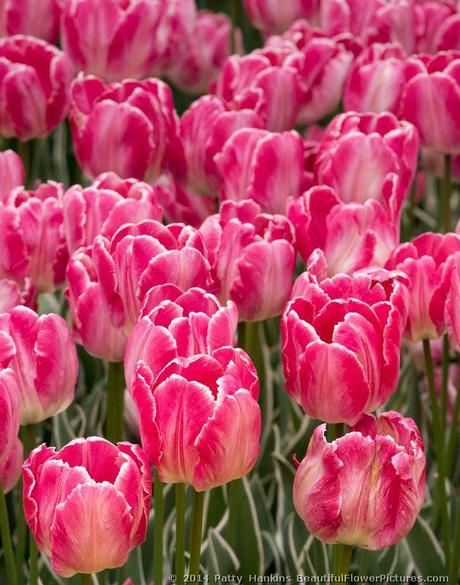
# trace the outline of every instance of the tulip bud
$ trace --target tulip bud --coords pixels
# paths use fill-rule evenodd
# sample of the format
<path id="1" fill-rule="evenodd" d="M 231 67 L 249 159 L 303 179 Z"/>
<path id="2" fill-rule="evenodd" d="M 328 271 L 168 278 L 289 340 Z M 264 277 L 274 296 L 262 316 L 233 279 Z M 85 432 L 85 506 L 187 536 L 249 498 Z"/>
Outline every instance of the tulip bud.
<path id="1" fill-rule="evenodd" d="M 23 465 L 24 497 L 24 510 L 27 523 L 41 552 L 50 557 L 53 570 L 62 577 L 70 577 L 77 573 L 92 573 L 124 566 L 132 549 L 145 541 L 150 507 L 152 481 L 150 469 L 142 451 L 138 446 L 127 443 L 120 443 L 116 446 L 100 437 L 77 438 L 57 452 L 44 444 L 34 450 Z"/>
<path id="2" fill-rule="evenodd" d="M 224 304 L 230 299 L 237 305 L 241 321 L 258 321 L 279 315 L 289 297 L 295 265 L 294 238 L 292 225 L 284 216 L 263 214 L 260 208 L 254 201 L 247 200 L 236 203 L 230 201 L 224 202 L 219 213 L 205 220 L 200 230 L 206 245 L 219 300 Z"/>
<path id="3" fill-rule="evenodd" d="M 253 199 L 266 213 L 285 214 L 288 197 L 296 198 L 301 194 L 304 175 L 304 152 L 302 139 L 296 131 L 285 132 L 279 134 L 251 128 L 246 128 L 236 132 L 227 140 L 220 153 L 213 157 L 221 177 L 221 196 L 223 200 L 240 201 L 246 199 Z"/>
<path id="4" fill-rule="evenodd" d="M 157 41 L 162 10 L 162 2 L 153 0 L 129 0 L 125 3 L 121 0 L 64 0 L 63 5 L 62 30 L 62 39 L 64 50 L 72 60 L 76 68 L 88 74 L 96 75 L 110 82 L 123 80 L 127 78 L 138 79 L 148 76 L 156 68 L 160 71 L 160 57 Z"/>
<path id="5" fill-rule="evenodd" d="M 78 364 L 75 346 L 66 323 L 60 316 L 53 314 L 39 316 L 33 311 L 25 307 L 16 307 L 11 312 L 0 315 L 0 333 L 5 340 L 5 346 L 1 362 L 2 366 L 11 368 L 17 375 L 20 397 L 21 425 L 38 423 L 66 409 L 73 400 L 78 371 Z"/>
<path id="6" fill-rule="evenodd" d="M 459 82 L 460 60 L 460 53 L 453 51 L 440 52 L 433 56 L 421 56 L 417 61 L 422 71 L 414 76 L 406 86 L 401 98 L 400 109 L 400 116 L 414 124 L 419 132 L 422 145 L 445 154 L 455 154 L 460 153 L 460 86 Z"/>
<path id="7" fill-rule="evenodd" d="M 291 397 L 298 402 L 309 416 L 331 423 L 345 422 L 350 425 L 356 423 L 363 413 L 370 413 L 381 407 L 396 390 L 399 372 L 401 338 L 406 318 L 406 291 L 400 276 L 382 270 L 372 273 L 349 276 L 341 274 L 319 283 L 313 275 L 304 272 L 297 280 L 281 320 L 283 362 L 286 381 L 286 388 Z"/>
<path id="8" fill-rule="evenodd" d="M 6 201 L 6 205 L 0 205 L 0 245 L 5 252 L 0 258 L 0 277 L 23 282 L 24 277 L 29 277 L 34 287 L 40 292 L 53 292 L 63 284 L 68 256 L 63 232 L 62 185 L 52 182 L 37 185 L 35 191 L 28 191 L 22 188 L 14 189 Z"/>
<path id="9" fill-rule="evenodd" d="M 220 178 L 214 157 L 222 151 L 228 139 L 236 132 L 245 127 L 262 128 L 262 120 L 253 110 L 230 111 L 217 96 L 206 95 L 196 100 L 184 114 L 180 122 L 181 135 L 187 167 L 187 186 L 194 192 L 205 195 L 214 195 L 218 192 L 220 185 Z"/>
<path id="10" fill-rule="evenodd" d="M 61 11 L 61 4 L 60 0 L 22 0 L 19 2 L 16 0 L 0 0 L 0 36 L 4 37 L 18 34 L 29 35 L 42 39 L 50 43 L 54 43 L 58 36 Z"/>
<path id="11" fill-rule="evenodd" d="M 11 150 L 8 150 L 0 153 L 0 203 L 6 202 L 9 197 L 10 197 L 11 191 L 17 187 L 24 185 L 25 175 L 22 160 L 16 152 Z"/>
<path id="12" fill-rule="evenodd" d="M 314 18 L 319 7 L 319 0 L 284 0 L 281 4 L 275 0 L 243 0 L 244 7 L 254 27 L 266 34 L 278 34 L 284 32 L 295 21 L 303 18 L 311 20 Z"/>
<path id="13" fill-rule="evenodd" d="M 20 421 L 19 402 L 19 392 L 16 375 L 11 369 L 0 369 L 0 438 L 2 446 L 0 453 L 0 484 L 5 494 L 14 487 L 20 475 L 23 453 L 22 443 L 19 441 L 18 436 Z M 0 348 L 0 358 L 3 367 L 4 359 L 4 348 Z"/>
<path id="14" fill-rule="evenodd" d="M 2 68 L 0 87 L 0 135 L 8 138 L 15 137 L 23 141 L 45 137 L 57 127 L 65 117 L 68 107 L 68 92 L 73 73 L 72 66 L 63 52 L 45 42 L 30 36 L 17 35 L 0 40 L 0 61 Z"/>
<path id="15" fill-rule="evenodd" d="M 196 491 L 204 491 L 249 474 L 256 461 L 260 450 L 261 413 L 257 401 L 259 390 L 257 375 L 254 366 L 244 351 L 230 347 L 221 347 L 208 354 L 199 354 L 171 361 L 156 378 L 149 367 L 140 361 L 133 377 L 131 391 L 139 412 L 142 443 L 151 464 L 157 467 L 159 478 L 166 483 L 191 483 Z"/>
<path id="16" fill-rule="evenodd" d="M 79 248 L 91 245 L 99 234 L 110 239 L 122 225 L 139 222 L 145 219 L 153 219 L 161 221 L 163 217 L 163 211 L 157 200 L 155 189 L 149 185 L 135 180 L 123 180 L 113 173 L 108 173 L 98 177 L 89 188 L 85 189 L 78 185 L 72 187 L 63 195 L 64 229 L 69 255 Z"/>
<path id="17" fill-rule="evenodd" d="M 417 237 L 411 242 L 401 244 L 392 254 L 386 265 L 388 269 L 394 269 L 406 274 L 410 280 L 409 291 L 410 301 L 408 307 L 408 317 L 405 334 L 408 339 L 415 342 L 425 339 L 436 339 L 442 335 L 446 328 L 445 310 L 448 293 L 451 282 L 453 266 L 458 263 L 460 256 L 460 236 L 452 233 L 440 234 L 428 232 Z M 449 322 L 451 313 L 447 317 Z"/>
<path id="18" fill-rule="evenodd" d="M 178 136 L 179 122 L 174 107 L 171 89 L 160 80 L 150 79 L 140 82 L 128 80 L 106 86 L 99 78 L 81 76 L 72 84 L 70 117 L 72 128 L 72 134 L 77 157 L 82 168 L 88 176 L 93 177 L 108 171 L 116 172 L 120 177 L 151 181 L 157 178 L 162 170 L 171 166 L 181 164 L 182 154 Z"/>
<path id="19" fill-rule="evenodd" d="M 360 269 L 382 267 L 400 240 L 400 212 L 392 213 L 391 208 L 383 202 L 370 200 L 360 203 L 343 203 L 334 191 L 328 187 L 313 187 L 301 197 L 290 202 L 287 214 L 295 229 L 296 246 L 304 262 L 311 269 L 314 264 L 324 264 L 325 273 L 324 277 L 341 273 L 352 274 Z M 399 195 L 394 188 L 391 195 L 394 199 Z"/>
<path id="20" fill-rule="evenodd" d="M 310 533 L 326 543 L 339 543 L 377 550 L 394 545 L 409 533 L 421 509 L 425 497 L 426 461 L 422 437 L 414 421 L 391 410 L 377 417 L 366 415 L 346 434 L 329 444 L 326 438 L 326 425 L 321 425 L 315 429 L 305 457 L 300 464 L 295 476 L 293 498 L 295 507 Z"/>

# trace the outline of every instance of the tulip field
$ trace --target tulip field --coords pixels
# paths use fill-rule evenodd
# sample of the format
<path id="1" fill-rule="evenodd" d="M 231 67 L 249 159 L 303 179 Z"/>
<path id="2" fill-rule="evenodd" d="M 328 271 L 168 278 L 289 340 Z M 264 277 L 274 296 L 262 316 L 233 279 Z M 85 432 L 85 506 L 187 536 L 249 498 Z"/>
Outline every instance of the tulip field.
<path id="1" fill-rule="evenodd" d="M 0 0 L 0 585 L 335 584 L 460 583 L 460 3 L 456 0 Z"/>

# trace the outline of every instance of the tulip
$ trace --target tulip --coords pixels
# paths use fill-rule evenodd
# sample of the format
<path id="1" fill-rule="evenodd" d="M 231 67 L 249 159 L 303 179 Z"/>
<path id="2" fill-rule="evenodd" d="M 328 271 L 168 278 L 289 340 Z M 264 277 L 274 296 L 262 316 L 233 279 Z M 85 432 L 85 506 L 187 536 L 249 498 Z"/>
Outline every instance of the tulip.
<path id="1" fill-rule="evenodd" d="M 0 279 L 0 314 L 3 313 L 9 312 L 17 306 L 24 305 L 35 309 L 36 292 L 29 279 L 25 280 L 23 289 L 20 288 L 18 284 L 14 281 L 6 279 Z"/>
<path id="2" fill-rule="evenodd" d="M 281 320 L 283 362 L 287 391 L 309 416 L 331 423 L 345 422 L 350 425 L 355 424 L 363 413 L 370 413 L 383 406 L 396 389 L 399 375 L 400 348 L 406 315 L 406 304 L 405 287 L 400 276 L 382 270 L 351 276 L 341 274 L 319 282 L 313 274 L 304 273 L 297 280 Z"/>
<path id="3" fill-rule="evenodd" d="M 12 489 L 19 479 L 22 462 L 23 451 L 22 444 L 18 438 L 19 427 L 20 423 L 19 392 L 16 375 L 11 369 L 0 369 L 0 432 L 2 448 L 0 452 L 0 484 L 4 494 Z M 0 356 L 2 363 L 4 360 L 4 353 L 9 350 L 3 347 L 5 340 L 2 340 L 0 351 Z"/>
<path id="4" fill-rule="evenodd" d="M 18 188 L 12 191 L 4 206 L 0 204 L 0 244 L 4 251 L 0 256 L 0 277 L 15 280 L 22 283 L 24 277 L 28 277 L 39 292 L 52 292 L 63 284 L 66 264 L 68 259 L 63 230 L 62 185 L 52 182 L 39 184 L 35 191 L 27 191 L 22 188 Z"/>
<path id="5" fill-rule="evenodd" d="M 204 197 L 198 194 L 191 192 L 178 180 L 170 172 L 160 177 L 154 186 L 157 198 L 164 210 L 165 217 L 169 223 L 183 223 L 195 227 L 199 227 L 204 220 L 210 215 L 217 212 L 217 199 L 210 197 Z"/>
<path id="6" fill-rule="evenodd" d="M 377 10 L 383 5 L 382 0 L 322 0 L 321 4 L 319 24 L 326 34 L 330 36 L 346 33 L 350 33 L 364 42 L 366 42 L 371 31 L 375 31 Z"/>
<path id="7" fill-rule="evenodd" d="M 169 284 L 154 288 L 148 295 L 140 318 L 129 337 L 125 358 L 125 377 L 129 389 L 137 364 L 141 361 L 145 363 L 156 377 L 167 364 L 174 359 L 191 357 L 197 353 L 210 355 L 221 347 L 234 345 L 238 320 L 238 311 L 235 304 L 230 301 L 222 308 L 215 296 L 199 288 L 192 288 L 184 293 L 176 287 Z M 160 346 L 162 351 L 158 352 Z"/>
<path id="8" fill-rule="evenodd" d="M 278 34 L 283 32 L 288 29 L 293 22 L 301 18 L 310 19 L 314 18 L 318 9 L 319 0 L 284 0 L 282 4 L 272 0 L 243 0 L 244 7 L 254 27 L 266 34 Z"/>
<path id="9" fill-rule="evenodd" d="M 457 8 L 455 3 L 430 1 L 419 3 L 415 6 L 416 16 L 416 30 L 417 34 L 416 53 L 435 53 L 439 50 L 460 49 L 456 45 L 458 38 L 455 31 L 456 25 Z"/>
<path id="10" fill-rule="evenodd" d="M 50 43 L 54 43 L 58 35 L 61 12 L 61 4 L 60 0 L 22 0 L 19 2 L 16 0 L 0 0 L 0 36 L 4 37 L 19 34 L 30 35 L 44 40 Z"/>
<path id="11" fill-rule="evenodd" d="M 34 311 L 26 307 L 18 306 L 11 311 L 0 315 L 0 335 L 3 340 L 1 366 L 11 368 L 17 375 L 20 398 L 20 417 L 22 425 L 35 424 L 65 410 L 74 399 L 74 390 L 77 380 L 78 364 L 75 346 L 66 323 L 59 315 L 51 314 L 38 316 Z"/>
<path id="12" fill-rule="evenodd" d="M 148 219 L 162 220 L 163 211 L 157 200 L 157 196 L 154 189 L 150 185 L 134 180 L 123 180 L 113 173 L 108 173 L 98 177 L 89 188 L 85 189 L 78 185 L 72 187 L 63 195 L 64 229 L 69 255 L 79 248 L 91 245 L 98 234 L 110 239 L 121 226 Z"/>
<path id="13" fill-rule="evenodd" d="M 385 192 L 389 191 L 396 175 L 404 197 L 407 193 L 416 170 L 419 144 L 418 133 L 412 125 L 398 120 L 394 115 L 388 112 L 377 114 L 358 114 L 351 112 L 336 116 L 327 127 L 321 142 L 315 166 L 318 183 L 333 187 L 344 202 L 363 202 L 369 199 L 383 199 Z M 403 201 L 398 198 L 398 206 Z"/>
<path id="14" fill-rule="evenodd" d="M 393 250 L 398 246 L 400 239 L 400 212 L 392 213 L 391 208 L 380 201 L 370 200 L 363 203 L 343 203 L 331 187 L 313 187 L 301 197 L 291 202 L 287 214 L 295 229 L 295 236 L 297 248 L 303 260 L 310 270 L 324 272 L 323 277 L 330 276 L 340 273 L 352 274 L 360 269 L 383 267 Z M 397 198 L 393 189 L 392 198 Z"/>
<path id="15" fill-rule="evenodd" d="M 406 274 L 410 281 L 409 291 L 410 301 L 408 307 L 408 318 L 405 332 L 405 336 L 414 343 L 424 339 L 436 339 L 444 333 L 446 328 L 446 320 L 444 315 L 447 296 L 451 280 L 452 268 L 455 262 L 460 256 L 460 236 L 451 233 L 445 234 L 438 234 L 429 232 L 417 237 L 411 242 L 401 244 L 392 254 L 386 265 L 388 269 L 394 269 Z"/>
<path id="16" fill-rule="evenodd" d="M 348 111 L 367 112 L 397 112 L 402 91 L 409 80 L 415 75 L 421 71 L 420 65 L 415 61 L 407 59 L 405 51 L 399 44 L 385 44 L 375 43 L 370 46 L 359 55 L 352 66 L 346 85 L 344 95 L 344 109 Z"/>
<path id="17" fill-rule="evenodd" d="M 422 145 L 444 154 L 455 154 L 460 153 L 460 88 L 458 80 L 458 73 L 460 69 L 460 53 L 452 51 L 448 52 L 441 52 L 432 57 L 422 56 L 417 62 L 422 71 L 414 76 L 406 86 L 401 98 L 400 111 L 401 117 L 413 123 L 419 131 Z"/>
<path id="18" fill-rule="evenodd" d="M 336 111 L 340 104 L 343 94 L 343 90 L 353 58 L 353 52 L 346 38 L 334 37 L 330 38 L 319 31 L 311 27 L 304 20 L 296 23 L 281 37 L 271 37 L 267 43 L 267 48 L 277 51 L 290 43 L 296 52 L 291 57 L 292 65 L 296 71 L 301 94 L 300 101 L 300 109 L 296 120 L 297 124 L 308 125 L 319 121 Z"/>
<path id="19" fill-rule="evenodd" d="M 251 471 L 258 457 L 261 426 L 260 408 L 257 402 L 259 390 L 257 375 L 254 366 L 244 351 L 230 347 L 221 347 L 209 354 L 198 354 L 173 360 L 155 377 L 150 368 L 142 362 L 138 364 L 132 381 L 131 392 L 139 412 L 142 443 L 150 463 L 156 466 L 160 480 L 167 483 L 191 483 L 196 491 L 204 491 L 242 477 Z"/>
<path id="20" fill-rule="evenodd" d="M 78 160 L 84 171 L 91 178 L 108 171 L 116 172 L 121 178 L 133 178 L 151 181 L 158 177 L 163 168 L 169 168 L 176 156 L 180 159 L 180 146 L 178 142 L 178 118 L 174 108 L 171 90 L 166 84 L 159 80 L 151 79 L 141 82 L 126 80 L 121 83 L 106 85 L 98 78 L 81 76 L 72 84 L 70 117 L 72 128 L 72 134 Z"/>
<path id="21" fill-rule="evenodd" d="M 68 107 L 68 92 L 73 73 L 71 64 L 63 52 L 45 42 L 30 36 L 17 35 L 0 40 L 0 65 L 2 73 L 0 84 L 0 135 L 8 138 L 15 137 L 23 141 L 45 137 L 57 127 L 65 117 Z"/>
<path id="22" fill-rule="evenodd" d="M 17 187 L 24 185 L 25 178 L 24 167 L 21 159 L 15 151 L 9 150 L 0 153 L 0 203 L 5 202 L 10 196 L 11 191 Z"/>
<path id="23" fill-rule="evenodd" d="M 460 277 L 459 273 L 460 265 L 460 254 L 455 254 L 450 262 L 451 268 L 451 272 L 449 285 L 446 297 L 444 317 L 451 344 L 457 351 L 460 351 Z"/>
<path id="24" fill-rule="evenodd" d="M 394 545 L 409 533 L 421 509 L 425 497 L 426 463 L 423 441 L 415 422 L 394 411 L 389 411 L 377 417 L 366 415 L 345 435 L 330 443 L 326 439 L 326 425 L 321 425 L 315 429 L 306 455 L 297 470 L 294 481 L 293 500 L 297 512 L 304 522 L 309 532 L 324 542 L 353 545 L 372 550 L 377 550 Z"/>
<path id="25" fill-rule="evenodd" d="M 184 58 L 191 43 L 194 33 L 198 13 L 195 0 L 161 0 L 161 10 L 162 16 L 156 41 L 161 58 L 162 69 L 166 71 L 171 68 L 173 64 Z"/>
<path id="26" fill-rule="evenodd" d="M 286 42 L 284 46 L 257 50 L 248 55 L 242 57 L 234 55 L 228 58 L 224 63 L 216 82 L 212 87 L 212 93 L 220 97 L 229 108 L 237 110 L 246 109 L 252 109 L 262 118 L 268 131 L 279 132 L 292 129 L 295 125 L 300 110 L 302 94 L 298 72 L 296 65 L 297 61 L 303 58 L 301 54 L 292 43 Z"/>
<path id="27" fill-rule="evenodd" d="M 242 53 L 242 38 L 239 30 L 233 31 L 232 22 L 226 14 L 217 14 L 210 11 L 203 10 L 198 12 L 193 32 L 187 44 L 180 53 L 179 57 L 173 61 L 171 66 L 166 73 L 167 77 L 178 87 L 184 91 L 194 94 L 201 94 L 206 93 L 211 83 L 215 81 L 225 60 L 232 53 Z M 237 46 L 232 52 L 232 41 Z M 231 40 L 234 34 L 234 41 Z"/>
<path id="28" fill-rule="evenodd" d="M 53 570 L 62 577 L 70 577 L 77 573 L 92 573 L 123 566 L 126 562 L 131 551 L 145 540 L 148 521 L 152 486 L 151 473 L 143 452 L 138 446 L 127 443 L 120 443 L 116 446 L 100 437 L 78 438 L 58 451 L 43 444 L 33 451 L 23 465 L 24 499 L 24 510 L 27 523 L 41 552 L 50 557 Z"/>
<path id="29" fill-rule="evenodd" d="M 214 195 L 219 191 L 220 183 L 220 177 L 215 161 L 215 156 L 221 152 L 228 139 L 237 131 L 245 127 L 262 128 L 262 120 L 255 112 L 249 109 L 234 111 L 229 110 L 221 100 L 216 96 L 207 95 L 197 99 L 183 115 L 180 123 L 181 135 L 187 167 L 187 174 L 186 185 L 194 192 L 205 195 Z"/>
<path id="30" fill-rule="evenodd" d="M 278 134 L 257 129 L 246 128 L 236 132 L 227 140 L 220 153 L 215 156 L 214 160 L 221 177 L 221 196 L 223 200 L 240 201 L 246 199 L 254 199 L 265 212 L 275 214 L 284 214 L 286 210 L 286 204 L 289 197 L 296 198 L 301 194 L 304 175 L 304 150 L 301 136 L 293 131 Z"/>
<path id="31" fill-rule="evenodd" d="M 204 244 L 199 233 L 192 228 L 179 224 L 171 224 L 166 227 L 153 220 L 122 226 L 111 240 L 99 235 L 92 246 L 78 251 L 71 257 L 67 270 L 68 289 L 66 293 L 72 311 L 73 325 L 78 340 L 91 355 L 113 362 L 123 361 L 127 336 L 136 324 L 148 292 L 154 287 L 164 284 L 173 284 L 183 290 L 196 286 L 207 287 L 210 282 L 210 268 L 205 256 Z"/>
<path id="32" fill-rule="evenodd" d="M 160 56 L 156 40 L 160 33 L 162 1 L 142 0 L 63 0 L 62 41 L 64 49 L 78 70 L 98 76 L 110 82 L 131 78 L 138 79 L 148 76 L 155 68 L 160 72 Z"/>
<path id="33" fill-rule="evenodd" d="M 246 200 L 237 203 L 230 201 L 224 202 L 219 213 L 207 219 L 201 226 L 200 231 L 206 244 L 214 281 L 221 303 L 225 303 L 230 299 L 236 304 L 242 321 L 260 321 L 280 314 L 290 294 L 295 263 L 294 239 L 292 225 L 284 216 L 264 214 L 254 201 Z"/>

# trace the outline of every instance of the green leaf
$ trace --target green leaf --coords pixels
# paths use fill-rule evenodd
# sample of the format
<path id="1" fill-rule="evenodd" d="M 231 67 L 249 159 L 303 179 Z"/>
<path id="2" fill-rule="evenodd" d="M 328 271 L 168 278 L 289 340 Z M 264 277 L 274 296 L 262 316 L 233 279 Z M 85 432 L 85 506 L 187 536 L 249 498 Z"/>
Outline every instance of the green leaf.
<path id="1" fill-rule="evenodd" d="M 430 575 L 435 576 L 445 575 L 446 571 L 444 565 L 444 555 L 440 544 L 432 530 L 425 520 L 420 515 L 417 519 L 413 528 L 406 538 L 406 541 L 417 572 L 421 576 L 426 576 Z"/>

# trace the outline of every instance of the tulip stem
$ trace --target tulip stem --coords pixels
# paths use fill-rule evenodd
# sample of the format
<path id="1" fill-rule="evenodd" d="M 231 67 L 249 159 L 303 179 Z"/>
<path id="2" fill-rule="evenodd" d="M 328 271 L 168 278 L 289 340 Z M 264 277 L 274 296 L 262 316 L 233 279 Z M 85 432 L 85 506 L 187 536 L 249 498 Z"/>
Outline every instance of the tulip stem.
<path id="1" fill-rule="evenodd" d="M 109 362 L 107 373 L 107 407 L 106 430 L 107 439 L 113 443 L 123 440 L 123 425 L 124 393 L 125 386 L 124 375 L 124 367 L 123 362 Z"/>
<path id="2" fill-rule="evenodd" d="M 13 551 L 8 513 L 5 496 L 2 485 L 0 483 L 0 521 L 1 537 L 5 560 L 8 582 L 12 585 L 16 585 L 17 581 L 15 561 Z"/>
<path id="3" fill-rule="evenodd" d="M 447 448 L 446 469 L 446 474 L 450 476 L 455 457 L 457 444 L 458 434 L 458 428 L 460 412 L 460 378 L 457 384 L 457 389 L 456 398 L 452 414 L 451 425 Z"/>
<path id="4" fill-rule="evenodd" d="M 33 534 L 29 531 L 29 585 L 37 585 L 38 583 L 39 572 L 38 565 L 38 551 Z"/>
<path id="5" fill-rule="evenodd" d="M 176 548 L 175 567 L 176 583 L 179 585 L 184 585 L 185 565 L 185 485 L 182 483 L 178 483 L 175 487 L 176 517 Z"/>
<path id="6" fill-rule="evenodd" d="M 158 476 L 158 472 L 155 468 L 154 473 L 154 519 L 153 534 L 154 538 L 153 575 L 153 582 L 161 584 L 163 583 L 163 539 L 164 517 L 164 500 L 163 485 Z"/>
<path id="7" fill-rule="evenodd" d="M 432 429 L 435 449 L 438 466 L 437 490 L 436 507 L 441 513 L 442 529 L 446 566 L 450 566 L 450 535 L 448 505 L 445 484 L 446 471 L 445 467 L 444 446 L 444 440 L 441 422 L 441 415 L 436 394 L 433 363 L 432 359 L 430 341 L 429 339 L 424 339 L 423 344 L 425 364 L 429 393 L 432 415 Z"/>
<path id="8" fill-rule="evenodd" d="M 452 189 L 451 173 L 452 169 L 452 155 L 446 154 L 444 158 L 444 175 L 442 188 L 441 209 L 441 226 L 444 232 L 451 232 L 451 209 L 450 209 Z"/>
<path id="9" fill-rule="evenodd" d="M 194 501 L 192 522 L 191 537 L 190 562 L 189 573 L 190 575 L 199 576 L 200 572 L 200 564 L 203 523 L 204 497 L 205 492 L 195 492 L 195 497 Z"/>
<path id="10" fill-rule="evenodd" d="M 334 551 L 333 574 L 336 576 L 348 575 L 353 551 L 353 546 L 349 545 L 337 544 L 334 547 Z"/>
<path id="11" fill-rule="evenodd" d="M 443 432 L 446 427 L 446 422 L 448 402 L 449 364 L 449 341 L 448 336 L 446 333 L 443 337 L 442 364 L 442 375 L 441 398 L 441 408 L 440 412 L 441 420 L 441 429 Z"/>
<path id="12" fill-rule="evenodd" d="M 92 578 L 91 574 L 83 574 L 82 572 L 81 577 L 81 585 L 92 585 Z"/>

